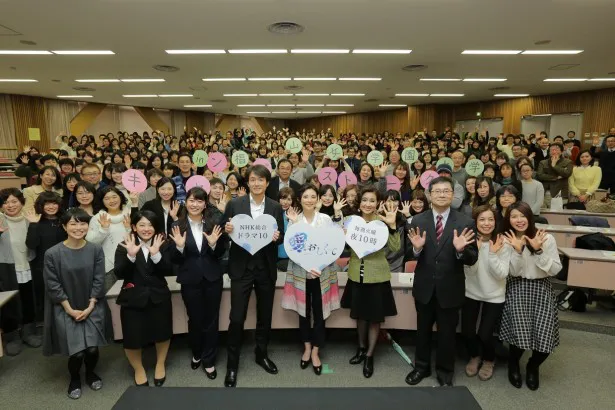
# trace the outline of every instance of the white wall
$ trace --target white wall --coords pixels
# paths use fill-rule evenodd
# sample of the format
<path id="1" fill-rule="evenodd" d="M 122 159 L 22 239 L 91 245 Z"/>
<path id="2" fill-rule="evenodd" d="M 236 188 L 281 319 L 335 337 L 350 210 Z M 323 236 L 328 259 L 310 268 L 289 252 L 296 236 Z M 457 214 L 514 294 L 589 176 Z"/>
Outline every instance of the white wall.
<path id="1" fill-rule="evenodd" d="M 567 137 L 567 133 L 570 131 L 575 131 L 576 135 L 575 134 L 576 139 L 581 140 L 582 138 L 582 134 L 583 114 L 578 114 L 574 115 L 570 114 L 560 114 L 551 116 L 550 126 L 550 130 L 549 135 L 551 139 L 556 136 L 561 135 L 565 140 Z"/>
<path id="2" fill-rule="evenodd" d="M 129 106 L 118 106 L 108 105 L 97 117 L 93 123 L 87 128 L 86 133 L 96 136 L 102 134 L 106 134 L 110 132 L 117 133 L 118 130 L 126 131 L 129 133 L 137 132 L 141 135 L 145 131 L 151 134 L 153 130 L 133 108 Z M 171 111 L 161 110 L 155 112 L 167 125 L 171 126 Z"/>
<path id="3" fill-rule="evenodd" d="M 550 128 L 550 121 L 551 117 L 547 116 L 541 116 L 539 117 L 527 117 L 521 119 L 521 133 L 525 135 L 535 134 L 537 137 L 541 131 L 546 131 L 551 137 Z"/>

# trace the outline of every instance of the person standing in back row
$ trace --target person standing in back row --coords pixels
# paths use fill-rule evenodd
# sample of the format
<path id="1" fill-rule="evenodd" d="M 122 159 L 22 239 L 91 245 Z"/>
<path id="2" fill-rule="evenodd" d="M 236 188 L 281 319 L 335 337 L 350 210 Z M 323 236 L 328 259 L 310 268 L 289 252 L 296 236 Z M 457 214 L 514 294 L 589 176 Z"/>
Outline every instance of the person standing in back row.
<path id="1" fill-rule="evenodd" d="M 431 375 L 431 335 L 433 324 L 437 323 L 438 333 L 438 345 L 436 357 L 436 370 L 438 382 L 442 386 L 453 386 L 456 328 L 460 310 L 465 300 L 465 284 L 464 265 L 471 266 L 478 261 L 478 251 L 474 235 L 474 221 L 467 216 L 451 208 L 454 183 L 452 179 L 447 177 L 439 177 L 432 180 L 429 189 L 432 201 L 432 210 L 414 217 L 410 225 L 409 239 L 412 245 L 411 257 L 417 259 L 413 290 L 417 314 L 417 344 L 415 358 L 416 368 L 406 376 L 406 384 L 415 385 Z"/>
<path id="2" fill-rule="evenodd" d="M 230 323 L 228 333 L 228 349 L 227 372 L 225 379 L 225 387 L 236 387 L 237 376 L 244 324 L 250 297 L 253 287 L 256 293 L 257 303 L 256 343 L 256 362 L 268 373 L 277 374 L 278 370 L 274 362 L 269 359 L 267 349 L 271 324 L 273 303 L 277 276 L 277 257 L 278 245 L 283 243 L 284 233 L 276 229 L 273 234 L 272 241 L 253 255 L 233 242 L 230 247 L 228 272 L 231 280 L 231 300 Z M 234 227 L 230 220 L 236 215 L 244 214 L 256 219 L 265 213 L 275 218 L 278 227 L 284 226 L 281 204 L 265 196 L 266 189 L 271 180 L 271 175 L 268 169 L 262 165 L 253 165 L 246 172 L 250 194 L 234 199 L 227 205 L 223 220 L 228 221 L 225 226 L 226 234 L 232 234 Z"/>

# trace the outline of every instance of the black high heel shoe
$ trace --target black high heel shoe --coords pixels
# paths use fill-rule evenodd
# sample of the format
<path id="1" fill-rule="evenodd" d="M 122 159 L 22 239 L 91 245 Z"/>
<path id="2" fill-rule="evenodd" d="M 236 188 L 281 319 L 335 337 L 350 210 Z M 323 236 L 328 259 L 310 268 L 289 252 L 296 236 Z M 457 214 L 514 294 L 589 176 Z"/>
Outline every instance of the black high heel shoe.
<path id="1" fill-rule="evenodd" d="M 198 369 L 201 364 L 201 360 L 200 360 L 196 362 L 195 363 L 194 358 L 191 358 L 191 369 L 194 370 Z"/>
<path id="2" fill-rule="evenodd" d="M 367 349 L 363 348 L 359 348 L 356 353 L 349 361 L 350 364 L 354 365 L 362 363 L 365 359 L 366 357 Z"/>
<path id="3" fill-rule="evenodd" d="M 363 374 L 365 378 L 369 378 L 373 375 L 374 369 L 374 367 L 373 356 L 366 356 L 366 358 L 363 364 Z"/>
<path id="4" fill-rule="evenodd" d="M 138 384 L 135 380 L 135 385 L 138 387 L 149 387 L 149 381 L 147 381 L 141 384 Z"/>
<path id="5" fill-rule="evenodd" d="M 522 386 L 522 377 L 520 371 L 520 367 L 518 362 L 514 363 L 509 362 L 508 367 L 508 377 L 509 381 L 513 386 L 517 388 L 521 388 Z"/>
<path id="6" fill-rule="evenodd" d="M 302 359 L 301 358 L 300 365 L 301 369 L 306 369 L 309 365 L 311 361 L 311 358 L 306 361 L 305 361 Z"/>
<path id="7" fill-rule="evenodd" d="M 163 378 L 159 379 L 154 378 L 154 385 L 157 387 L 162 387 L 164 384 L 166 380 L 166 374 Z"/>

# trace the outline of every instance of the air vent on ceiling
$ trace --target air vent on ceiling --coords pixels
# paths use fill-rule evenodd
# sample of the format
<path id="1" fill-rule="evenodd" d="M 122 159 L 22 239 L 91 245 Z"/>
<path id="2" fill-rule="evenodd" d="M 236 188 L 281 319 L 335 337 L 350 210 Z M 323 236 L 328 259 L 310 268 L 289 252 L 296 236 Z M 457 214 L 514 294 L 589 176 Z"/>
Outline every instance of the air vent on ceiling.
<path id="1" fill-rule="evenodd" d="M 609 75 L 615 75 L 615 71 L 611 71 L 613 72 L 606 73 Z"/>
<path id="2" fill-rule="evenodd" d="M 215 103 L 224 103 L 228 101 L 224 99 L 213 99 L 211 100 L 210 101 L 210 102 Z"/>
<path id="3" fill-rule="evenodd" d="M 37 43 L 33 41 L 25 40 L 21 40 L 20 43 L 25 45 L 29 45 L 33 46 L 38 44 Z"/>
<path id="4" fill-rule="evenodd" d="M 268 31 L 272 33 L 285 35 L 292 34 L 298 34 L 304 31 L 304 27 L 296 23 L 292 22 L 278 22 L 272 24 L 267 27 Z"/>
<path id="5" fill-rule="evenodd" d="M 192 91 L 207 91 L 207 88 L 203 86 L 196 86 L 192 87 L 187 87 Z"/>
<path id="6" fill-rule="evenodd" d="M 501 87 L 497 87 L 489 88 L 490 91 L 501 91 L 508 90 L 511 88 L 507 86 L 499 86 Z"/>
<path id="7" fill-rule="evenodd" d="M 542 40 L 534 42 L 535 45 L 546 45 L 551 43 L 551 40 Z"/>
<path id="8" fill-rule="evenodd" d="M 293 107 L 289 109 L 293 111 L 299 111 L 304 109 L 301 107 Z"/>
<path id="9" fill-rule="evenodd" d="M 549 70 L 558 71 L 568 70 L 579 66 L 581 64 L 560 64 L 550 67 L 549 66 Z"/>
<path id="10" fill-rule="evenodd" d="M 287 90 L 293 91 L 296 90 L 300 90 L 304 88 L 303 86 L 295 85 L 288 85 L 290 86 L 285 86 L 284 89 Z"/>
<path id="11" fill-rule="evenodd" d="M 52 79 L 51 81 L 56 83 L 60 83 L 62 81 L 58 79 Z"/>
<path id="12" fill-rule="evenodd" d="M 411 72 L 416 71 L 420 71 L 425 69 L 429 67 L 427 65 L 417 64 L 411 64 L 413 65 L 409 65 L 402 67 L 402 70 Z"/>
<path id="13" fill-rule="evenodd" d="M 90 91 L 88 92 L 96 91 L 96 89 L 89 87 L 73 87 L 74 90 L 79 91 Z"/>
<path id="14" fill-rule="evenodd" d="M 372 99 L 367 99 L 363 101 L 365 102 L 378 102 L 379 100 L 380 99 L 370 98 Z"/>
<path id="15" fill-rule="evenodd" d="M 158 71 L 167 72 L 175 72 L 180 70 L 179 67 L 167 65 L 154 65 L 153 68 Z"/>

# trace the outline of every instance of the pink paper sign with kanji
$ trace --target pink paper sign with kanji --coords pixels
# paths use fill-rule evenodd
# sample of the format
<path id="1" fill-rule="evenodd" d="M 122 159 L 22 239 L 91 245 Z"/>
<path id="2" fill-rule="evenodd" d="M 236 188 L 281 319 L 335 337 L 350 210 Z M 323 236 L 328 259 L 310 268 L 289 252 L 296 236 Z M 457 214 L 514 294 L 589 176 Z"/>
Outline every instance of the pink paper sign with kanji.
<path id="1" fill-rule="evenodd" d="M 130 169 L 122 173 L 122 184 L 129 192 L 134 193 L 140 193 L 145 191 L 147 187 L 147 178 L 141 170 Z"/>
<path id="2" fill-rule="evenodd" d="M 200 187 L 204 190 L 209 194 L 210 190 L 210 183 L 208 179 L 203 176 L 199 175 L 194 175 L 187 180 L 185 187 L 186 191 L 188 191 L 193 188 L 196 187 Z"/>

